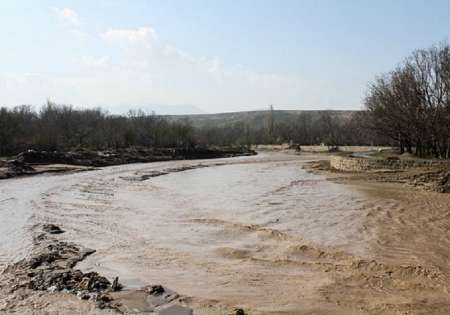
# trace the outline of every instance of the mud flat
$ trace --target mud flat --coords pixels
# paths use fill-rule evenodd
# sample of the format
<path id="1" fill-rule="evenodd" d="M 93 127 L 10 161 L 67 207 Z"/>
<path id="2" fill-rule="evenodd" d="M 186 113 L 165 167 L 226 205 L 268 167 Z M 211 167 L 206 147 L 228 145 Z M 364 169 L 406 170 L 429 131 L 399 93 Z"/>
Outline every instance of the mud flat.
<path id="1" fill-rule="evenodd" d="M 369 314 L 408 315 L 431 314 L 450 314 L 450 215 L 450 195 L 413 189 L 402 184 L 342 179 L 345 174 L 331 173 L 314 174 L 303 169 L 307 163 L 322 160 L 324 155 L 272 153 L 268 152 L 256 156 L 214 160 L 160 162 L 148 164 L 121 165 L 93 171 L 60 176 L 23 177 L 0 182 L 0 210 L 9 221 L 0 223 L 2 235 L 13 235 L 0 245 L 0 264 L 14 266 L 30 259 L 43 224 L 53 223 L 60 227 L 65 233 L 47 235 L 45 242 L 54 238 L 57 244 L 67 244 L 77 258 L 85 247 L 96 249 L 69 269 L 82 277 L 93 275 L 109 280 L 105 290 L 113 299 L 109 302 L 127 304 L 122 298 L 135 297 L 133 305 L 142 305 L 142 298 L 161 291 L 158 286 L 152 290 L 151 284 L 162 284 L 164 288 L 179 295 L 174 301 L 182 307 L 192 309 L 194 314 L 290 314 L 295 315 L 327 314 L 340 315 Z M 30 296 L 21 297 L 21 289 L 7 294 L 3 290 L 12 286 L 2 279 L 0 303 L 6 313 L 27 313 L 72 314 L 70 306 L 87 314 L 104 314 L 121 311 L 113 308 L 100 309 L 94 299 L 82 300 L 75 292 L 30 290 Z M 120 291 L 111 290 L 116 276 L 124 288 Z M 8 228 L 13 225 L 24 234 L 14 235 Z M 4 272 L 17 274 L 11 266 Z M 26 192 L 17 188 L 24 186 L 31 188 Z M 21 248 L 28 238 L 32 244 Z"/>

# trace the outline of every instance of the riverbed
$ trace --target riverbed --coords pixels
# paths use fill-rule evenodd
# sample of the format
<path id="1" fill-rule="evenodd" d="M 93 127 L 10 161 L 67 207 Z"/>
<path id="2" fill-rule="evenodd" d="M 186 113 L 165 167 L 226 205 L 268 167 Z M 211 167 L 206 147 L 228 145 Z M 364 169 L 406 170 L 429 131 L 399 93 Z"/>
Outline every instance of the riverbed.
<path id="1" fill-rule="evenodd" d="M 302 168 L 305 162 L 325 157 L 308 154 L 298 155 L 266 152 L 257 156 L 211 160 L 179 161 L 122 165 L 82 173 L 61 175 L 44 175 L 0 181 L 1 240 L 0 247 L 0 268 L 25 256 L 30 250 L 32 236 L 38 224 L 51 223 L 61 226 L 66 232 L 63 238 L 98 251 L 78 266 L 86 271 L 95 270 L 111 278 L 118 276 L 127 287 L 137 287 L 147 284 L 161 283 L 188 297 L 187 301 L 194 309 L 196 314 L 218 314 L 229 307 L 241 307 L 253 314 L 394 314 L 411 310 L 428 310 L 430 314 L 448 314 L 449 306 L 447 282 L 448 278 L 449 240 L 449 197 L 429 193 L 415 194 L 407 192 L 400 196 L 398 187 L 336 184 L 323 175 L 311 174 Z M 404 212 L 409 206 L 415 214 L 426 205 L 429 212 L 420 219 Z M 436 278 L 429 279 L 416 270 L 418 266 L 436 273 Z"/>

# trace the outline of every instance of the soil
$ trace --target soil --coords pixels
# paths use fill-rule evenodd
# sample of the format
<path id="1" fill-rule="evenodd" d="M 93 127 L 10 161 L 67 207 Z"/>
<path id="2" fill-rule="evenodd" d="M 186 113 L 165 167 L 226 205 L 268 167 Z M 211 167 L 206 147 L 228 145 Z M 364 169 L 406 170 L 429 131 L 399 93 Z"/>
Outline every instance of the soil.
<path id="1" fill-rule="evenodd" d="M 72 172 L 92 170 L 98 167 L 135 163 L 141 163 L 162 161 L 225 158 L 230 157 L 256 155 L 255 151 L 244 148 L 197 148 L 189 149 L 167 148 L 156 149 L 142 148 L 130 148 L 111 151 L 97 151 L 81 150 L 68 152 L 54 151 L 41 151 L 29 150 L 18 154 L 16 158 L 11 160 L 0 160 L 0 179 L 4 179 L 21 176 L 41 174 L 43 173 Z"/>
<path id="2" fill-rule="evenodd" d="M 419 167 L 400 170 L 389 170 L 383 169 L 360 172 L 344 172 L 333 169 L 330 166 L 329 160 L 319 160 L 306 163 L 304 168 L 309 171 L 318 174 L 325 174 L 332 180 L 339 182 L 364 181 L 387 183 L 399 183 L 419 190 L 443 193 L 450 193 L 450 167 L 439 165 L 427 167 Z"/>

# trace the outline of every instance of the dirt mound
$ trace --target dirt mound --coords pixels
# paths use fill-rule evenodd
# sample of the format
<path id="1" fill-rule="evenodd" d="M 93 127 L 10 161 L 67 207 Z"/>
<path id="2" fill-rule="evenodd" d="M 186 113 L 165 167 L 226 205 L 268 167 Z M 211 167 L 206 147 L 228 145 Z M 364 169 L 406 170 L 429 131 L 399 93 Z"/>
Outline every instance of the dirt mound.
<path id="1" fill-rule="evenodd" d="M 160 161 L 182 159 L 201 159 L 218 158 L 251 155 L 257 154 L 254 151 L 243 148 L 221 149 L 196 148 L 190 149 L 162 148 L 155 149 L 153 148 L 130 148 L 111 151 L 95 151 L 83 150 L 66 152 L 56 151 L 40 151 L 30 150 L 20 153 L 16 159 L 19 163 L 26 164 L 63 164 L 89 166 L 99 167 L 103 166 L 116 165 L 131 163 Z"/>
<path id="2" fill-rule="evenodd" d="M 5 179 L 25 175 L 32 175 L 50 172 L 58 172 L 81 171 L 83 167 L 100 167 L 134 163 L 140 163 L 175 160 L 202 159 L 209 159 L 256 155 L 255 151 L 245 148 L 196 148 L 188 149 L 166 148 L 128 148 L 112 151 L 96 151 L 82 150 L 66 152 L 58 151 L 42 151 L 28 150 L 17 155 L 16 159 L 9 161 L 0 160 L 0 179 Z M 153 177 L 166 174 L 157 173 L 155 174 L 149 174 L 138 180 L 144 180 Z M 60 168 L 50 167 L 53 165 L 62 165 L 66 167 Z M 69 167 L 69 165 L 80 167 L 80 169 Z"/>
<path id="3" fill-rule="evenodd" d="M 42 165 L 49 164 L 63 164 L 89 166 L 94 166 L 96 167 L 122 164 L 138 162 L 147 162 L 170 157 L 170 152 L 159 152 L 162 154 L 155 155 L 150 149 L 144 152 L 141 150 L 114 151 L 93 151 L 83 150 L 70 152 L 50 151 L 41 151 L 29 150 L 19 154 L 16 159 L 22 163 L 31 164 L 38 164 Z"/>
<path id="4" fill-rule="evenodd" d="M 13 160 L 9 161 L 0 161 L 0 179 L 5 179 L 19 176 L 24 175 L 32 175 L 36 173 L 35 169 L 26 163 L 23 162 L 18 160 Z"/>
<path id="5" fill-rule="evenodd" d="M 65 232 L 58 226 L 53 224 L 45 224 L 43 227 L 43 231 L 44 231 L 50 234 L 60 234 Z"/>

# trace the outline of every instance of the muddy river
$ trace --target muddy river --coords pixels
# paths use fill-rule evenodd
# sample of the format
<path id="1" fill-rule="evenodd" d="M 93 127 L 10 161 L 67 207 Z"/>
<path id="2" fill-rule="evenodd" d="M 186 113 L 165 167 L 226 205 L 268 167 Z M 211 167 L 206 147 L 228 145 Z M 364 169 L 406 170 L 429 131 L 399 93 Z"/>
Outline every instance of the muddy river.
<path id="1" fill-rule="evenodd" d="M 417 314 L 450 314 L 448 283 L 450 251 L 450 200 L 446 195 L 404 191 L 394 185 L 360 185 L 338 184 L 322 176 L 309 173 L 302 169 L 304 162 L 318 158 L 312 155 L 290 155 L 282 153 L 262 153 L 257 156 L 217 160 L 181 161 L 116 166 L 88 172 L 62 175 L 45 175 L 0 181 L 0 268 L 28 254 L 36 225 L 47 222 L 59 225 L 66 231 L 62 238 L 98 250 L 82 263 L 79 268 L 98 271 L 111 278 L 117 275 L 129 287 L 161 283 L 188 297 L 197 314 L 218 314 L 229 306 L 240 306 L 254 314 L 415 314 L 407 311 L 418 310 Z"/>

